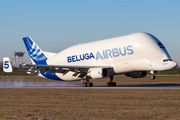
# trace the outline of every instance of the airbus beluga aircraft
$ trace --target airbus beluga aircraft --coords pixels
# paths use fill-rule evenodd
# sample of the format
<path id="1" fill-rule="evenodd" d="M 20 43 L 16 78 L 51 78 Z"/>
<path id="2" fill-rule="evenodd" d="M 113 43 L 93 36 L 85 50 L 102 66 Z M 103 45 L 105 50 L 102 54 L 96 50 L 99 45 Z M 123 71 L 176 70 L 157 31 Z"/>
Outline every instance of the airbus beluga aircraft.
<path id="1" fill-rule="evenodd" d="M 84 87 L 91 87 L 94 85 L 88 79 L 96 79 L 109 77 L 111 81 L 107 82 L 107 86 L 116 86 L 116 84 L 113 80 L 113 75 L 124 74 L 129 77 L 136 78 L 146 77 L 148 70 L 152 74 L 151 79 L 155 79 L 154 72 L 159 71 L 164 71 L 173 69 L 177 66 L 177 62 L 173 61 L 164 46 L 157 38 L 152 35 L 148 33 L 136 33 L 132 34 L 113 38 L 75 45 L 64 50 L 58 53 L 54 53 L 42 51 L 38 45 L 29 37 L 22 38 L 26 47 L 30 57 L 32 64 L 26 64 L 26 66 L 30 66 L 32 68 L 27 72 L 34 74 L 38 76 L 56 80 L 64 81 L 83 80 L 87 80 L 83 84 Z M 4 58 L 4 71 L 11 72 L 12 70 L 10 63 L 8 58 Z"/>

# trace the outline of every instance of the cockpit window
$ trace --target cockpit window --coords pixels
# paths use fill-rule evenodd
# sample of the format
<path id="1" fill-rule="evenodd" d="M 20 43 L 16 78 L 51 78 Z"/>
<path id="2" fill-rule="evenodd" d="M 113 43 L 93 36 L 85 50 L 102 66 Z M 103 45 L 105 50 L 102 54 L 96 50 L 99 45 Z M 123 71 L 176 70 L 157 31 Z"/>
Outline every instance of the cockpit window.
<path id="1" fill-rule="evenodd" d="M 158 44 L 160 47 L 161 48 L 165 48 L 163 44 L 160 42 L 158 42 Z"/>
<path id="2" fill-rule="evenodd" d="M 163 62 L 174 61 L 171 59 L 164 59 Z"/>

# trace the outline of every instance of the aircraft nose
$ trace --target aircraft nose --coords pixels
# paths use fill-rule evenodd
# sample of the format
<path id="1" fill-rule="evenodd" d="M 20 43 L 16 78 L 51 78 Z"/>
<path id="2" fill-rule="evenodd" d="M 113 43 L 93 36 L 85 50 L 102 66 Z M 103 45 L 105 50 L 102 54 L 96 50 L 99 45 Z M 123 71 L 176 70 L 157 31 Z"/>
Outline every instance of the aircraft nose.
<path id="1" fill-rule="evenodd" d="M 178 64 L 176 61 L 171 61 L 170 66 L 171 64 L 172 69 L 176 68 Z"/>
<path id="2" fill-rule="evenodd" d="M 161 70 L 163 71 L 166 70 L 171 70 L 177 67 L 178 63 L 175 61 L 166 61 L 168 62 L 163 62 L 163 66 Z"/>

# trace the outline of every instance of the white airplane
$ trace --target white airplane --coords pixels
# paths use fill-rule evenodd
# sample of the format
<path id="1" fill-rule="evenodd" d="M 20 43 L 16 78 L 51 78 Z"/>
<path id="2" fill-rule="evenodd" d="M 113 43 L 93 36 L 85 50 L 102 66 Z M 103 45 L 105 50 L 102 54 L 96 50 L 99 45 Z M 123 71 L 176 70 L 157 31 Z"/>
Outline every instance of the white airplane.
<path id="1" fill-rule="evenodd" d="M 148 70 L 152 74 L 151 79 L 155 79 L 154 72 L 159 71 L 164 71 L 174 69 L 178 65 L 177 62 L 173 61 L 164 46 L 157 38 L 152 35 L 148 33 L 135 33 L 137 34 L 132 34 L 103 40 L 87 43 L 75 45 L 64 50 L 58 53 L 54 53 L 42 51 L 36 43 L 29 37 L 22 38 L 26 47 L 30 57 L 32 64 L 26 64 L 26 66 L 30 66 L 31 68 L 29 71 L 29 73 L 37 75 L 43 77 L 56 80 L 64 81 L 83 80 L 87 80 L 83 84 L 84 87 L 91 87 L 94 85 L 88 79 L 96 79 L 110 77 L 110 81 L 107 84 L 107 86 L 116 86 L 116 84 L 113 80 L 113 75 L 124 74 L 129 77 L 136 78 L 146 77 Z M 5 71 L 11 68 L 9 60 L 5 59 L 4 62 L 4 67 Z M 9 70 L 10 73 L 12 70 Z"/>

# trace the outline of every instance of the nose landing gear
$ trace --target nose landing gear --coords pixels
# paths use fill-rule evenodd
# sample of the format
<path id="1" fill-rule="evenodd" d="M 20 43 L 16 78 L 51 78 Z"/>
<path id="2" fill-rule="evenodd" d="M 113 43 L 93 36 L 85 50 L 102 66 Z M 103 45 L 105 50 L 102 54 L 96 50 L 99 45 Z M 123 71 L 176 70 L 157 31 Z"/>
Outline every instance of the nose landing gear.
<path id="1" fill-rule="evenodd" d="M 153 75 L 152 74 L 151 79 L 156 79 L 156 77 L 157 76 Z"/>
<path id="2" fill-rule="evenodd" d="M 156 77 L 154 74 L 155 72 L 154 71 L 150 71 L 150 74 L 152 74 L 151 78 L 152 80 L 157 78 Z"/>

